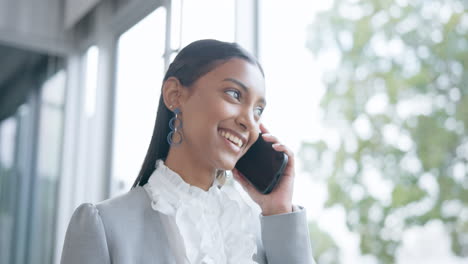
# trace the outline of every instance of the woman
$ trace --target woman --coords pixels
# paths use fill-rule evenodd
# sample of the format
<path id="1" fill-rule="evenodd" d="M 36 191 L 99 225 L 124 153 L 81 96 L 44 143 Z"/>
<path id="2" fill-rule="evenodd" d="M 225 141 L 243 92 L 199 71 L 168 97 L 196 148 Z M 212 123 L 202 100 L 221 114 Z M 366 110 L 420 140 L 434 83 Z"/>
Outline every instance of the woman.
<path id="1" fill-rule="evenodd" d="M 305 208 L 292 205 L 294 173 L 294 154 L 266 130 L 259 120 L 266 104 L 263 71 L 259 63 L 237 44 L 211 40 L 201 40 L 192 43 L 180 51 L 170 66 L 164 78 L 155 126 L 151 142 L 140 172 L 131 190 L 127 194 L 95 204 L 83 204 L 77 208 L 71 219 L 66 235 L 61 263 L 112 263 L 116 264 L 145 263 L 282 263 L 313 263 Z M 258 138 L 260 130 L 265 140 L 274 143 L 274 149 L 286 153 L 289 157 L 282 179 L 271 193 L 264 195 L 257 191 L 234 167 L 238 160 Z M 231 183 L 224 185 L 227 170 L 231 170 L 235 179 L 249 195 L 242 196 Z"/>

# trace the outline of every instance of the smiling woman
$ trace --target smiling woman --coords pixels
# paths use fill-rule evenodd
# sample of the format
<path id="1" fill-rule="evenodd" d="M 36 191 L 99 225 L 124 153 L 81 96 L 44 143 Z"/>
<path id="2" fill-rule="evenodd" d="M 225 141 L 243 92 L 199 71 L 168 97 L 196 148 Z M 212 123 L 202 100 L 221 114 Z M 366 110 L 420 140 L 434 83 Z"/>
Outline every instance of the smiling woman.
<path id="1" fill-rule="evenodd" d="M 205 191 L 211 186 L 213 179 L 205 175 L 214 175 L 215 171 L 232 170 L 236 162 L 257 139 L 259 132 L 260 109 L 264 107 L 264 78 L 258 67 L 243 59 L 234 58 L 219 63 L 215 68 L 198 79 L 191 85 L 187 87 L 182 85 L 176 77 L 170 77 L 163 86 L 164 103 L 169 109 L 180 108 L 183 122 L 183 132 L 185 144 L 170 149 L 165 163 L 182 175 L 186 175 L 184 179 L 187 183 L 194 185 L 198 182 Z M 228 132 L 233 141 L 225 140 L 220 131 Z M 243 146 L 239 147 L 238 141 L 243 141 Z M 205 153 L 199 156 L 198 153 Z"/>
<path id="2" fill-rule="evenodd" d="M 128 193 L 96 204 L 82 204 L 73 215 L 68 228 L 63 249 L 62 263 L 277 263 L 314 263 L 309 237 L 305 208 L 292 204 L 294 176 L 294 156 L 290 149 L 279 143 L 275 136 L 270 135 L 261 121 L 261 115 L 265 107 L 265 86 L 263 70 L 257 60 L 236 44 L 212 40 L 200 40 L 187 45 L 174 59 L 164 77 L 153 136 L 140 172 L 132 188 Z M 274 149 L 290 156 L 280 182 L 272 192 L 266 195 L 259 192 L 233 167 L 258 138 L 261 131 L 265 141 L 274 143 Z M 224 184 L 227 170 L 232 171 L 235 178 L 261 210 L 251 206 L 234 187 Z"/>

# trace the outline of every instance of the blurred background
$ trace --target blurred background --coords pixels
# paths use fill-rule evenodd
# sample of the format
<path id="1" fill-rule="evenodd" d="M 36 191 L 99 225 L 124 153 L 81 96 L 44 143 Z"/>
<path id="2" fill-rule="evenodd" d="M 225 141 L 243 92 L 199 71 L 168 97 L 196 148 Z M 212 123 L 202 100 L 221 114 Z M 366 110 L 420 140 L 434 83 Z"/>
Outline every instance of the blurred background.
<path id="1" fill-rule="evenodd" d="M 243 0 L 0 0 L 0 263 L 58 263 L 68 222 L 75 208 L 83 202 L 97 202 L 127 192 L 140 170 L 152 133 L 164 71 L 180 49 L 196 39 L 210 38 L 239 43 L 259 58 L 266 72 L 268 106 L 262 120 L 272 133 L 295 151 L 297 160 L 294 203 L 306 206 L 314 255 L 318 264 L 335 263 L 468 263 L 468 3 L 463 0 L 293 0 L 289 1 Z"/>

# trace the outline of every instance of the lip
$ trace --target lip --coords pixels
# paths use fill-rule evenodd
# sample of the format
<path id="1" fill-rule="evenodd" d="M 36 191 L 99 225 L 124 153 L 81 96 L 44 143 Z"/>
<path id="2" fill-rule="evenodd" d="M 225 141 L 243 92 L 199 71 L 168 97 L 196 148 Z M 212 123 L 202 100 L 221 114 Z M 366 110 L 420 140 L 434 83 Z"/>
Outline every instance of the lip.
<path id="1" fill-rule="evenodd" d="M 219 128 L 218 131 L 219 134 L 220 130 L 224 130 L 237 137 L 242 141 L 242 147 L 240 148 L 244 148 L 246 146 L 247 142 L 247 137 L 246 137 L 235 131 L 231 129 L 227 128 Z M 228 141 L 230 142 L 229 139 Z"/>
<path id="2" fill-rule="evenodd" d="M 237 154 L 239 154 L 241 152 L 241 148 L 226 138 L 222 136 L 219 133 L 219 135 L 226 145 L 230 150 Z"/>

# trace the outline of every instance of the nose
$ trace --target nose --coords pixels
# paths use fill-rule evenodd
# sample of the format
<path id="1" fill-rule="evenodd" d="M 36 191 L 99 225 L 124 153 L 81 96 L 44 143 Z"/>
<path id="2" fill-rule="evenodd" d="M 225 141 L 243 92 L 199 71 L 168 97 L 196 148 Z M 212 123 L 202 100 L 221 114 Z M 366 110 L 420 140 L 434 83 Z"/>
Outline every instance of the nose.
<path id="1" fill-rule="evenodd" d="M 259 131 L 258 123 L 254 115 L 255 115 L 253 110 L 249 109 L 244 109 L 239 115 L 236 120 L 236 123 L 244 129 L 244 130 L 249 131 L 253 130 L 257 131 L 258 130 Z"/>

